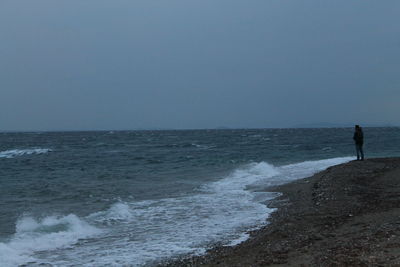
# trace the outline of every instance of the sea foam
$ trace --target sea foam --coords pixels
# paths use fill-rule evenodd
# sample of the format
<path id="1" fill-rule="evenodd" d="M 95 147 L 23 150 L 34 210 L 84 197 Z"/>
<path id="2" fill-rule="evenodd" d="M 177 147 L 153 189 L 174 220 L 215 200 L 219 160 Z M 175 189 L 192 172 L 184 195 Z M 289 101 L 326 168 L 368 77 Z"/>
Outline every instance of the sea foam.
<path id="1" fill-rule="evenodd" d="M 221 179 L 205 184 L 190 194 L 177 197 L 137 201 L 120 201 L 113 204 L 107 209 L 93 213 L 83 219 L 73 215 L 61 217 L 47 217 L 41 220 L 26 216 L 16 223 L 16 233 L 8 242 L 0 243 L 0 266 L 11 266 L 35 260 L 35 252 L 41 251 L 42 258 L 40 263 L 49 263 L 62 266 L 66 262 L 77 265 L 94 266 L 132 265 L 137 266 L 156 263 L 161 260 L 187 254 L 202 254 L 211 246 L 216 243 L 228 246 L 236 245 L 246 240 L 249 236 L 246 232 L 267 224 L 267 219 L 274 210 L 267 207 L 264 201 L 276 197 L 276 193 L 260 192 L 261 189 L 271 185 L 278 185 L 309 176 L 330 166 L 350 161 L 351 157 L 302 162 L 283 166 L 274 166 L 266 162 L 253 163 L 242 166 Z M 84 243 L 77 245 L 79 239 L 91 237 L 99 235 L 96 241 Z M 58 248 L 56 258 L 50 251 Z M 49 251 L 44 257 L 44 251 Z"/>
<path id="2" fill-rule="evenodd" d="M 97 265 L 104 266 L 114 264 L 118 258 L 122 263 L 131 264 L 139 266 L 151 262 L 184 254 L 203 254 L 211 244 L 218 243 L 228 246 L 236 245 L 248 239 L 247 231 L 256 229 L 268 223 L 266 219 L 274 211 L 263 204 L 266 200 L 276 197 L 277 193 L 255 192 L 248 188 L 255 184 L 257 188 L 284 183 L 311 175 L 330 166 L 351 160 L 351 158 L 338 158 L 325 160 L 305 162 L 282 166 L 274 166 L 266 162 L 253 163 L 240 167 L 222 179 L 204 185 L 193 195 L 171 198 L 130 202 L 118 202 L 114 204 L 107 210 L 92 214 L 89 219 L 114 228 L 114 232 L 106 240 L 113 240 L 107 250 L 109 254 L 99 259 L 95 259 Z M 131 236 L 130 241 L 126 240 L 125 236 Z M 81 264 L 88 264 L 88 262 L 81 262 Z"/>
<path id="3" fill-rule="evenodd" d="M 20 156 L 35 154 L 44 154 L 49 152 L 53 150 L 45 148 L 33 148 L 31 149 L 15 149 L 3 151 L 0 152 L 0 158 L 12 158 Z"/>
<path id="4" fill-rule="evenodd" d="M 0 266 L 16 266 L 23 263 L 36 261 L 32 254 L 39 251 L 46 251 L 53 250 L 70 246 L 74 244 L 81 238 L 85 238 L 99 234 L 100 230 L 90 225 L 86 222 L 73 214 L 65 216 L 51 216 L 38 220 L 32 217 L 24 217 L 18 220 L 16 224 L 16 233 L 12 236 L 8 242 L 0 243 Z"/>

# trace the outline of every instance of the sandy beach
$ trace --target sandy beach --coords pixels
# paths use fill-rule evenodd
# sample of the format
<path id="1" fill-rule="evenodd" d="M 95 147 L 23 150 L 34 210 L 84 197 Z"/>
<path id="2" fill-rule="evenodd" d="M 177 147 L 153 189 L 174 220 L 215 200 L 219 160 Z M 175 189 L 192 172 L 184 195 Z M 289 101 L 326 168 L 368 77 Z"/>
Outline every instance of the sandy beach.
<path id="1" fill-rule="evenodd" d="M 235 247 L 216 247 L 208 251 L 205 256 L 195 257 L 162 265 L 175 266 L 400 266 L 400 158 L 381 158 L 362 161 L 354 161 L 332 167 L 311 177 L 273 188 L 267 188 L 266 191 L 281 192 L 281 196 L 266 205 L 277 208 L 269 219 L 269 224 L 261 229 L 250 233 L 251 238 Z"/>

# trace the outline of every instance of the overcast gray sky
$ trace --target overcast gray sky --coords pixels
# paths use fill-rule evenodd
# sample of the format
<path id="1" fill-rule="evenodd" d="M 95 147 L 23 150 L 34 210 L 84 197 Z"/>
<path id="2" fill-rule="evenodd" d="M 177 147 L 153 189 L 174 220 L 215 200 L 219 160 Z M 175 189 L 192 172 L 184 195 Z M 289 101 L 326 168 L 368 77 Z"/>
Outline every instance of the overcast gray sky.
<path id="1" fill-rule="evenodd" d="M 145 0 L 141 1 L 129 0 L 38 0 L 32 1 L 0 0 L 0 130 L 66 130 L 168 128 L 261 127 L 281 127 L 322 122 L 345 123 L 400 124 L 400 0 L 373 1 L 346 1 L 224 0 Z"/>

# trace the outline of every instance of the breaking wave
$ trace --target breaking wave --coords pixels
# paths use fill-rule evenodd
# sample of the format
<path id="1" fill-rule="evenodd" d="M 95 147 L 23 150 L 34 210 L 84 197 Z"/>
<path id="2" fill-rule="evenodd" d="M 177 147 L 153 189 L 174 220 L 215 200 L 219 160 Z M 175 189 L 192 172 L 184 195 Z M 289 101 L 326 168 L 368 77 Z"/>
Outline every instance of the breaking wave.
<path id="1" fill-rule="evenodd" d="M 0 266 L 16 266 L 23 263 L 34 261 L 32 255 L 36 252 L 54 250 L 61 248 L 65 248 L 74 244 L 80 239 L 89 237 L 100 233 L 100 230 L 90 225 L 86 222 L 73 214 L 65 216 L 50 216 L 39 220 L 32 217 L 24 217 L 18 220 L 16 224 L 16 233 L 12 236 L 8 242 L 0 243 Z"/>
<path id="2" fill-rule="evenodd" d="M 30 149 L 17 149 L 2 151 L 0 153 L 0 158 L 12 158 L 20 156 L 36 154 L 44 154 L 52 151 L 51 149 L 43 148 L 34 148 Z"/>
<path id="3" fill-rule="evenodd" d="M 84 218 L 80 218 L 75 215 L 46 217 L 39 220 L 27 215 L 16 222 L 16 233 L 7 241 L 0 244 L 0 266 L 13 266 L 29 262 L 62 265 L 68 262 L 74 265 L 96 266 L 125 265 L 123 264 L 138 266 L 155 263 L 161 260 L 184 254 L 203 254 L 210 245 L 217 243 L 228 246 L 236 245 L 246 240 L 249 236 L 246 232 L 250 229 L 256 229 L 266 224 L 266 220 L 274 210 L 267 207 L 265 201 L 276 197 L 276 193 L 259 192 L 267 186 L 281 184 L 309 176 L 334 165 L 347 162 L 354 158 L 347 157 L 313 161 L 309 161 L 281 166 L 274 166 L 266 162 L 252 163 L 241 167 L 219 180 L 205 184 L 192 194 L 179 197 L 126 202 L 120 201 L 113 204 L 107 209 L 93 213 Z M 96 241 L 90 242 L 81 241 L 92 237 Z M 36 257 L 40 251 L 41 258 Z M 58 253 L 50 253 L 56 249 Z"/>

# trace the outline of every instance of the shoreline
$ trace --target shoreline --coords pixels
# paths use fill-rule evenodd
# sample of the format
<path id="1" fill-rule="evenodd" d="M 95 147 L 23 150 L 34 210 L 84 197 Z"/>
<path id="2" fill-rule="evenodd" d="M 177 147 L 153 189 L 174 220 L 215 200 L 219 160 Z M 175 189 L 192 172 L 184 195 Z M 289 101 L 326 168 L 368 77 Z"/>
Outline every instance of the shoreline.
<path id="1" fill-rule="evenodd" d="M 331 167 L 310 177 L 298 180 L 280 186 L 265 188 L 266 192 L 278 192 L 282 194 L 266 204 L 271 208 L 277 208 L 268 219 L 268 224 L 260 229 L 249 232 L 249 239 L 233 247 L 217 246 L 207 251 L 205 255 L 191 257 L 162 264 L 158 266 L 333 266 L 367 266 L 400 265 L 400 158 L 376 158 L 363 161 L 353 161 Z"/>

